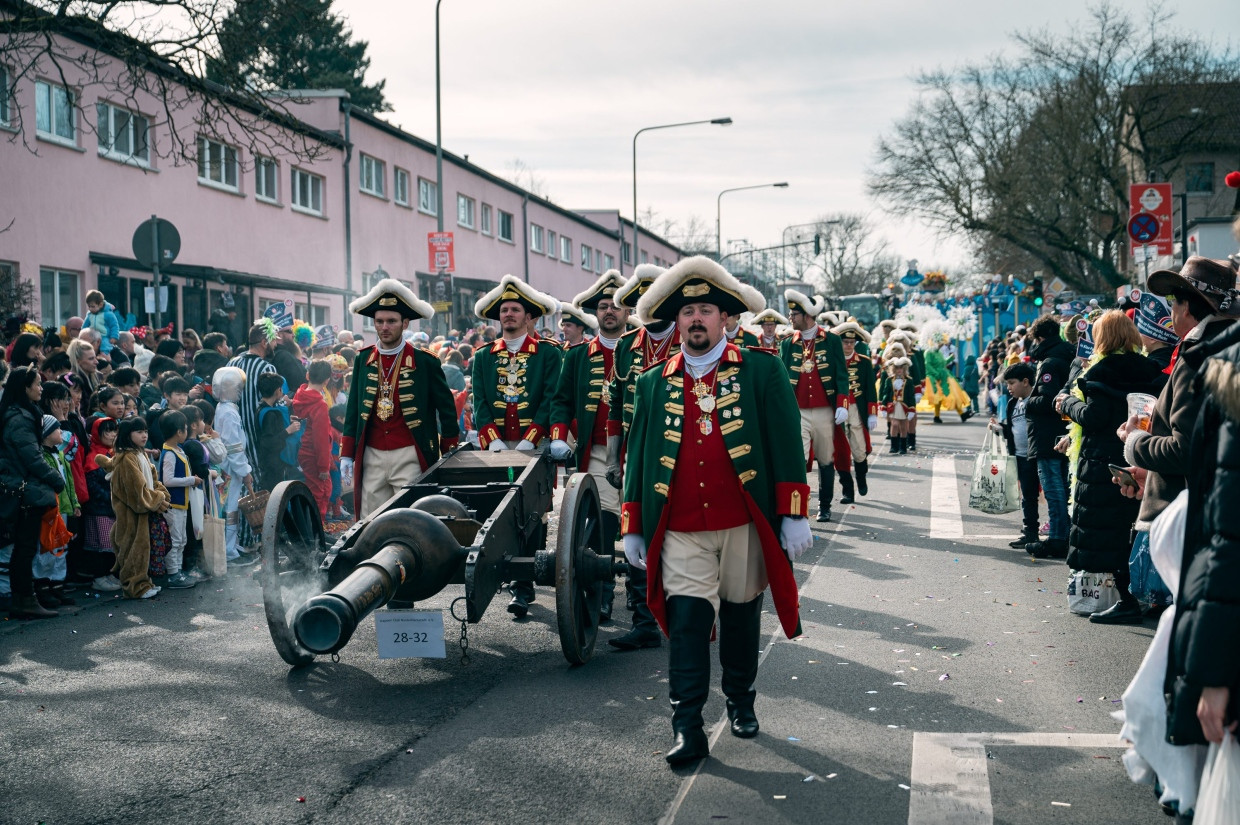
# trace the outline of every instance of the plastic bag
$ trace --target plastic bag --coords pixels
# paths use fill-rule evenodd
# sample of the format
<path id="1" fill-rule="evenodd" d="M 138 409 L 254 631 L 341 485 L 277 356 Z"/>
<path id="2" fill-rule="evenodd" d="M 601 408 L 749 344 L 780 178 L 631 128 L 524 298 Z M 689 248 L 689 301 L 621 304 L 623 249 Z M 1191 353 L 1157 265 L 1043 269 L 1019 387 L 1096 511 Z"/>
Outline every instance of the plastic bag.
<path id="1" fill-rule="evenodd" d="M 1129 592 L 1141 602 L 1157 605 L 1166 605 L 1171 603 L 1171 594 L 1154 565 L 1150 552 L 1150 535 L 1148 531 L 1138 531 L 1129 558 L 1130 585 Z"/>
<path id="2" fill-rule="evenodd" d="M 1067 588 L 1067 593 L 1070 612 L 1082 615 L 1088 615 L 1108 609 L 1119 601 L 1119 594 L 1112 575 L 1108 573 L 1093 573 L 1074 569 L 1070 575 Z"/>
<path id="3" fill-rule="evenodd" d="M 1008 454 L 1005 443 L 999 434 L 989 433 L 986 441 L 977 457 L 970 487 L 969 507 L 988 514 L 1004 514 L 1016 511 L 1021 507 L 1016 459 Z"/>
<path id="4" fill-rule="evenodd" d="M 1235 735 L 1225 732 L 1222 745 L 1211 743 L 1202 776 L 1197 806 L 1195 810 L 1194 825 L 1236 825 L 1240 820 L 1240 746 Z"/>

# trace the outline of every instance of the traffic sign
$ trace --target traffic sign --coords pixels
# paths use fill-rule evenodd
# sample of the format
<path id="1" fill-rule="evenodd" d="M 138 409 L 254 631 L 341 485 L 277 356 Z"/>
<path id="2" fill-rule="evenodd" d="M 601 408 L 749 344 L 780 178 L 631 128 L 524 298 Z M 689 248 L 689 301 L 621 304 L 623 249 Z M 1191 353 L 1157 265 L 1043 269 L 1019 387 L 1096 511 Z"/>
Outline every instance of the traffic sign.
<path id="1" fill-rule="evenodd" d="M 1064 292 L 1067 288 L 1067 284 L 1060 277 L 1056 276 L 1046 287 L 1047 292 L 1054 296 L 1057 296 Z"/>
<path id="2" fill-rule="evenodd" d="M 1160 233 L 1160 222 L 1152 214 L 1142 213 L 1133 216 L 1128 223 L 1128 233 L 1133 240 L 1142 244 L 1147 244 L 1155 242 Z"/>
<path id="3" fill-rule="evenodd" d="M 178 230 L 170 221 L 152 216 L 149 220 L 143 222 L 135 231 L 132 238 L 131 247 L 135 257 L 144 267 L 166 266 L 175 260 L 180 251 L 181 241 Z"/>
<path id="4" fill-rule="evenodd" d="M 1173 251 L 1173 220 L 1172 211 L 1173 205 L 1172 188 L 1170 183 L 1139 183 L 1130 186 L 1130 215 L 1134 218 L 1140 215 L 1150 215 L 1157 223 L 1157 231 L 1147 240 L 1140 240 L 1133 233 L 1129 222 L 1130 236 L 1138 243 L 1154 245 L 1158 255 L 1171 255 Z"/>
<path id="5" fill-rule="evenodd" d="M 455 268 L 454 263 L 454 241 L 452 232 L 433 232 L 428 234 L 429 270 L 436 272 L 453 272 Z"/>

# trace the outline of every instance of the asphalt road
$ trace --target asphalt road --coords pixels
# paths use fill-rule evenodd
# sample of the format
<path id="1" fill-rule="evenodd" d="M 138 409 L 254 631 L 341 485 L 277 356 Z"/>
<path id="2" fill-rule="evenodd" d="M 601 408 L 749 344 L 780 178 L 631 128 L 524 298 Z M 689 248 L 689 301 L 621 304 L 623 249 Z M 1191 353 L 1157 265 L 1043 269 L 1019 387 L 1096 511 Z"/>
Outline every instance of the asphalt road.
<path id="1" fill-rule="evenodd" d="M 1064 565 L 1032 562 L 1005 544 L 1018 531 L 1018 515 L 982 516 L 950 501 L 966 502 L 973 453 L 985 426 L 976 421 L 920 424 L 919 455 L 889 457 L 880 438 L 868 497 L 837 512 L 797 567 L 805 636 L 784 640 L 768 607 L 757 708 L 763 731 L 755 741 L 720 735 L 700 768 L 672 772 L 660 756 L 670 740 L 665 648 L 621 654 L 604 647 L 585 667 L 569 668 L 559 649 L 551 590 L 543 588 L 528 620 L 513 623 L 498 598 L 480 624 L 469 627 L 470 661 L 462 664 L 450 621 L 446 659 L 379 660 L 373 620 L 367 620 L 338 662 L 290 671 L 271 646 L 252 569 L 143 603 L 101 596 L 53 621 L 0 624 L 0 823 L 488 823 L 821 822 L 904 823 L 1163 823 L 1150 790 L 1128 783 L 1111 713 L 1152 637 L 1153 627 L 1099 627 L 1067 611 Z M 724 707 L 716 687 L 706 715 L 717 721 Z M 454 588 L 420 608 L 447 608 Z"/>

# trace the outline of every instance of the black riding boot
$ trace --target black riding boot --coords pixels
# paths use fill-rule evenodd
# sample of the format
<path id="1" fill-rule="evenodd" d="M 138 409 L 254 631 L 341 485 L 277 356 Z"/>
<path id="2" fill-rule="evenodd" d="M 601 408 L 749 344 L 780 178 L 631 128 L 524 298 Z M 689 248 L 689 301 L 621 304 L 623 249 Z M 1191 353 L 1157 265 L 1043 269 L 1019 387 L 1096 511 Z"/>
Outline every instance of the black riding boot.
<path id="1" fill-rule="evenodd" d="M 905 452 L 912 451 L 916 451 L 916 435 L 915 431 L 911 430 L 910 431 L 904 440 L 905 444 Z"/>
<path id="2" fill-rule="evenodd" d="M 708 740 L 703 728 L 702 712 L 709 694 L 710 670 L 710 637 L 716 614 L 711 603 L 705 599 L 674 595 L 666 600 L 667 618 L 669 630 L 669 695 L 672 708 L 672 727 L 675 741 L 664 757 L 671 766 L 681 766 L 706 757 L 709 752 Z"/>
<path id="3" fill-rule="evenodd" d="M 816 518 L 817 522 L 829 522 L 831 515 L 831 501 L 834 495 L 834 488 L 835 472 L 833 467 L 819 465 L 819 476 L 820 488 L 819 493 L 820 507 Z"/>
<path id="4" fill-rule="evenodd" d="M 840 504 L 851 504 L 855 502 L 855 492 L 853 479 L 851 473 L 844 471 L 839 471 L 838 474 L 841 487 L 841 493 Z"/>
<path id="5" fill-rule="evenodd" d="M 889 455 L 897 455 L 901 451 L 899 450 L 901 438 L 897 436 L 892 436 L 889 438 L 890 444 Z"/>
<path id="6" fill-rule="evenodd" d="M 910 444 L 911 436 L 904 436 L 899 439 L 899 455 L 906 455 L 911 448 Z"/>
<path id="7" fill-rule="evenodd" d="M 754 600 L 746 603 L 721 602 L 719 616 L 719 655 L 722 672 L 722 688 L 726 698 L 726 705 L 732 735 L 742 738 L 751 738 L 757 735 L 759 726 L 754 709 L 756 692 L 754 688 L 758 667 L 763 594 L 759 594 Z"/>
<path id="8" fill-rule="evenodd" d="M 609 624 L 612 619 L 613 607 L 616 587 L 615 578 L 599 583 L 601 594 L 600 617 L 600 624 Z M 604 536 L 604 548 L 611 548 L 614 555 L 615 542 L 619 537 L 619 517 L 613 513 L 604 512 L 602 519 L 602 528 Z"/>
<path id="9" fill-rule="evenodd" d="M 856 475 L 856 487 L 858 495 L 865 496 L 868 494 L 867 476 L 868 468 L 868 461 L 861 461 L 854 464 Z"/>
<path id="10" fill-rule="evenodd" d="M 631 630 L 616 638 L 607 640 L 610 645 L 622 651 L 629 651 L 647 648 L 656 648 L 661 646 L 662 634 L 647 603 L 647 593 L 648 585 L 646 571 L 631 569 L 627 585 L 634 603 L 634 609 Z"/>
<path id="11" fill-rule="evenodd" d="M 512 582 L 509 588 L 512 598 L 506 610 L 513 615 L 515 619 L 521 619 L 527 615 L 530 603 L 535 601 L 536 596 L 533 582 L 525 581 Z"/>

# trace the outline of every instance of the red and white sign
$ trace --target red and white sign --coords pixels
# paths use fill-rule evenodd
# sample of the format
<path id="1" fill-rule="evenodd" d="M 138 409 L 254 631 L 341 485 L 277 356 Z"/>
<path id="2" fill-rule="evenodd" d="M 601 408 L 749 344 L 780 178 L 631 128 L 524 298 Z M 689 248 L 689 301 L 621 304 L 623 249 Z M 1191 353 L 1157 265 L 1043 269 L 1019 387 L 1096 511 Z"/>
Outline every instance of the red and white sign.
<path id="1" fill-rule="evenodd" d="M 1157 222 L 1158 234 L 1143 245 L 1135 242 L 1132 245 L 1134 255 L 1138 249 L 1153 247 L 1159 255 L 1173 255 L 1172 188 L 1171 183 L 1142 183 L 1130 185 L 1130 219 L 1143 214 L 1152 216 Z"/>
<path id="2" fill-rule="evenodd" d="M 429 270 L 437 272 L 454 272 L 455 268 L 454 261 L 454 241 L 452 232 L 433 232 L 428 234 Z"/>

